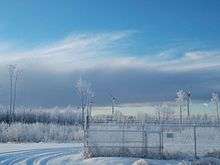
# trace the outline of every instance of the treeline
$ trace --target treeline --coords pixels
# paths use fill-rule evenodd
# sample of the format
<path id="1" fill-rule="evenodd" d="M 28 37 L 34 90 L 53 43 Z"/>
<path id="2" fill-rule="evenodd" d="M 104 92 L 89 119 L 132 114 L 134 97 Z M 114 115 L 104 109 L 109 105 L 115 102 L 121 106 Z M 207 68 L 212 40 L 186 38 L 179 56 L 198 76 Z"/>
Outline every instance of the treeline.
<path id="1" fill-rule="evenodd" d="M 0 122 L 3 122 L 9 124 L 17 122 L 24 123 L 44 123 L 49 124 L 49 123 L 65 125 L 75 125 L 82 124 L 81 119 L 81 114 L 80 110 L 77 110 L 72 107 L 61 108 L 57 108 L 59 107 L 44 109 L 46 108 L 29 108 L 21 107 L 16 109 L 13 117 L 13 121 L 10 121 L 9 119 L 10 117 L 8 112 L 9 112 L 7 108 L 2 106 L 1 108 L 0 106 Z"/>
<path id="2" fill-rule="evenodd" d="M 93 122 L 113 122 L 111 121 L 117 122 L 121 122 L 136 123 L 136 122 L 161 124 L 180 124 L 179 116 L 173 113 L 170 113 L 170 111 L 167 111 L 154 114 L 140 112 L 136 114 L 138 115 L 133 116 L 129 115 L 126 115 L 118 111 L 115 111 L 114 115 L 106 115 L 104 114 L 94 115 L 91 120 Z M 191 114 L 190 120 L 187 116 L 183 116 L 182 119 L 182 124 L 216 124 L 219 122 L 218 121 L 215 116 L 216 115 L 206 114 L 193 114 L 192 116 Z"/>

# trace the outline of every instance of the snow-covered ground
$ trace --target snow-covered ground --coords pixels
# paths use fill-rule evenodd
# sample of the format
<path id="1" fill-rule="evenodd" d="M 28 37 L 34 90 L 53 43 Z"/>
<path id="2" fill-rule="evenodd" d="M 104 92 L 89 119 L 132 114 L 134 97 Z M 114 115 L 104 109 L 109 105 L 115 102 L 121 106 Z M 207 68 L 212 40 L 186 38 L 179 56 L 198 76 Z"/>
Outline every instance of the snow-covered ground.
<path id="1" fill-rule="evenodd" d="M 99 165 L 114 165 L 118 164 L 122 165 L 125 164 L 127 165 L 132 164 L 139 159 L 138 158 L 116 157 L 103 157 L 87 159 L 83 159 L 82 154 L 82 148 L 83 150 L 82 144 L 78 143 L 66 143 L 62 144 L 54 143 L 28 143 L 22 144 L 6 143 L 2 143 L 0 146 L 0 165 L 11 165 L 15 164 L 22 165 L 30 165 L 34 164 L 39 165 L 68 165 L 83 164 L 94 165 L 92 164 Z M 186 165 L 180 162 L 182 161 L 171 160 L 145 160 L 151 165 Z"/>

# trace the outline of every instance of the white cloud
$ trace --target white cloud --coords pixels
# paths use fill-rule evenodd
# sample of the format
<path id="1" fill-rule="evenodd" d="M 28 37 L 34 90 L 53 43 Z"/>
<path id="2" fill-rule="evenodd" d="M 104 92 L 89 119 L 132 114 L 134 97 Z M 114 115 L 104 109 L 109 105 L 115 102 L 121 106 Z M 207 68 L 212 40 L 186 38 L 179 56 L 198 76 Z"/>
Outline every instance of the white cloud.
<path id="1" fill-rule="evenodd" d="M 159 64 L 162 70 L 169 71 L 190 71 L 194 70 L 211 69 L 216 68 L 220 69 L 220 52 L 216 51 L 194 51 L 190 52 L 186 52 L 181 58 L 172 59 L 168 61 L 162 62 L 163 64 L 161 65 Z"/>
<path id="2" fill-rule="evenodd" d="M 199 69 L 220 68 L 220 52 L 216 51 L 197 51 L 187 52 L 181 57 L 172 56 L 172 49 L 164 51 L 156 55 L 144 56 L 140 57 L 136 55 L 121 55 L 120 50 L 122 44 L 128 41 L 128 38 L 135 32 L 131 31 L 122 31 L 118 32 L 101 33 L 91 34 L 72 35 L 62 40 L 29 50 L 14 52 L 10 48 L 10 44 L 0 44 L 0 65 L 16 64 L 34 69 L 46 69 L 55 72 L 67 72 L 77 70 L 83 70 L 95 68 L 102 68 L 107 67 L 112 69 L 133 68 L 147 70 L 155 70 L 169 72 L 175 72 L 190 71 Z"/>
<path id="3" fill-rule="evenodd" d="M 121 40 L 129 36 L 133 32 L 129 31 L 124 31 L 122 32 L 103 33 L 93 34 L 88 34 L 74 35 L 70 36 L 63 40 L 30 50 L 28 50 L 21 52 L 16 52 L 8 51 L 6 55 L 6 53 L 0 53 L 0 65 L 6 65 L 14 63 L 21 65 L 24 67 L 30 66 L 34 67 L 35 65 L 38 67 L 40 66 L 50 70 L 59 71 L 66 71 L 78 69 L 83 69 L 94 67 L 107 59 L 111 55 L 115 54 L 118 46 L 116 43 L 120 43 Z"/>

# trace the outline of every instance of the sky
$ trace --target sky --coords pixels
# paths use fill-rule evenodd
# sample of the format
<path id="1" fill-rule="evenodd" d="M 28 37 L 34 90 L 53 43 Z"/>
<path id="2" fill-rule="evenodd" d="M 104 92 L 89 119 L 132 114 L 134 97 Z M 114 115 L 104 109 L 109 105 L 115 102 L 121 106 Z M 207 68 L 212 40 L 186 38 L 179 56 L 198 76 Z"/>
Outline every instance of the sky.
<path id="1" fill-rule="evenodd" d="M 108 1 L 98 0 L 67 0 L 63 1 L 57 0 L 25 0 L 21 1 L 11 0 L 0 0 L 0 104 L 9 104 L 9 86 L 8 65 L 15 64 L 23 71 L 18 84 L 18 104 L 30 106 L 57 106 L 76 105 L 80 102 L 74 88 L 74 83 L 81 77 L 90 82 L 95 93 L 97 105 L 109 104 L 109 92 L 118 97 L 122 103 L 128 103 L 173 100 L 177 89 L 192 90 L 192 98 L 196 100 L 208 100 L 212 92 L 220 92 L 220 1 L 216 0 L 144 0 L 112 0 Z"/>

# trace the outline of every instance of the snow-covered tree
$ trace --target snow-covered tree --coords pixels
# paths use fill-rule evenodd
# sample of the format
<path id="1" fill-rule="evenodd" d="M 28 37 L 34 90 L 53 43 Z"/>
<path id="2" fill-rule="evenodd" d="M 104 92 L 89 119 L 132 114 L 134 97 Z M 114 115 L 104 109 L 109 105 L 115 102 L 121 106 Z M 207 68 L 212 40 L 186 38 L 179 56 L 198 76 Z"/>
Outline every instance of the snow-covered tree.
<path id="1" fill-rule="evenodd" d="M 186 93 L 182 90 L 178 90 L 176 94 L 177 95 L 176 100 L 176 101 L 179 106 L 180 120 L 181 125 L 183 121 L 182 116 L 183 118 L 182 112 L 182 108 L 185 104 Z"/>
<path id="2" fill-rule="evenodd" d="M 212 93 L 211 103 L 212 101 L 215 105 L 216 106 L 216 110 L 217 122 L 220 123 L 219 114 L 219 109 L 218 111 L 219 107 L 219 95 L 218 94 L 214 92 L 215 93 Z"/>
<path id="3" fill-rule="evenodd" d="M 85 118 L 88 117 L 89 113 L 88 112 L 89 108 L 92 98 L 94 95 L 94 94 L 91 89 L 91 84 L 85 80 L 84 80 L 81 78 L 76 82 L 75 87 L 77 92 L 79 97 L 80 97 L 80 103 L 82 114 L 82 121 L 84 125 L 85 120 L 86 122 Z M 86 112 L 84 111 L 87 110 Z"/>

